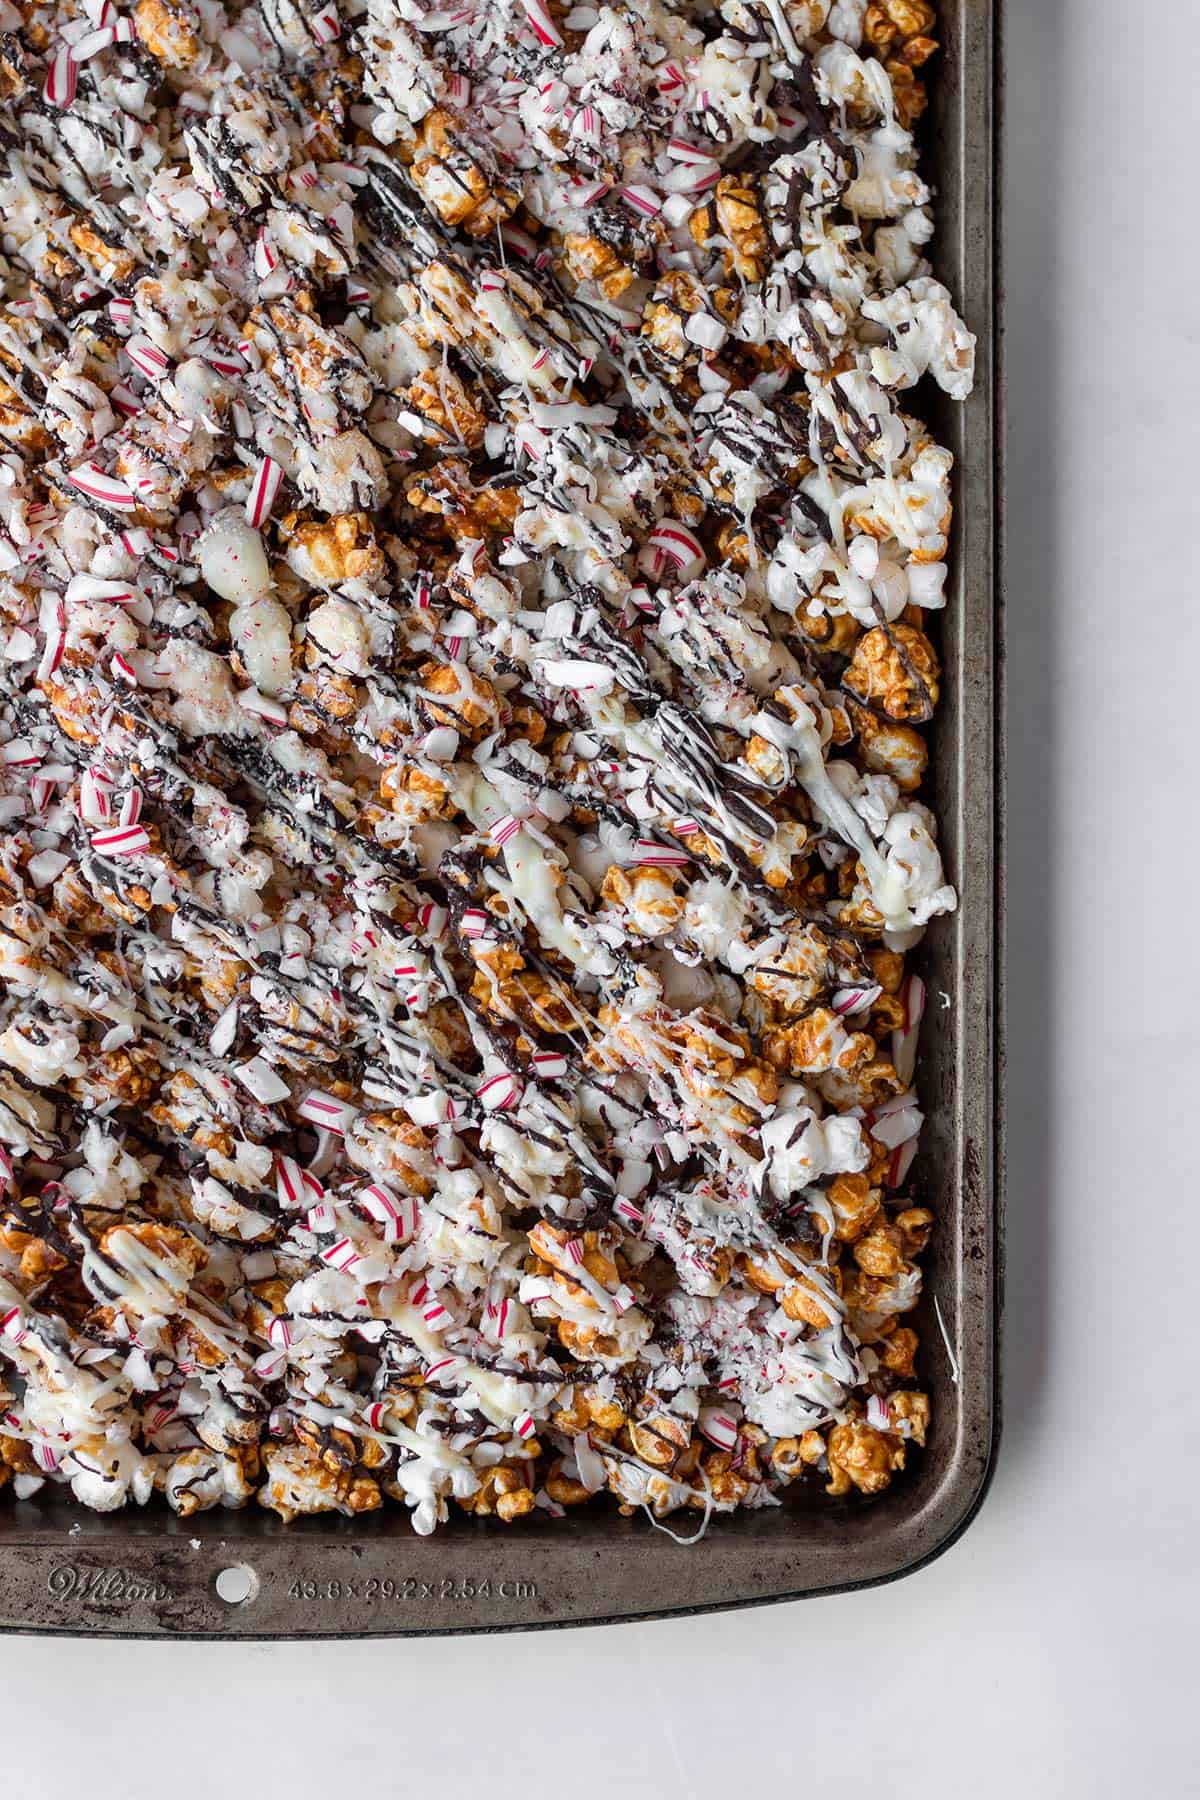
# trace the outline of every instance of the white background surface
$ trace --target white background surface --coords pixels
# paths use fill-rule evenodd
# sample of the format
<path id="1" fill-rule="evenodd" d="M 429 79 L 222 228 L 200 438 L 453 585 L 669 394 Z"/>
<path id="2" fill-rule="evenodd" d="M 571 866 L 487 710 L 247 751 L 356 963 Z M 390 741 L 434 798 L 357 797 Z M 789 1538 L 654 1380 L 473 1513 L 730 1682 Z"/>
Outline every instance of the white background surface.
<path id="1" fill-rule="evenodd" d="M 715 1618 L 503 1639 L 267 1646 L 1 1641 L 5 1784 L 59 1800 L 82 1784 L 102 1797 L 208 1799 L 235 1791 L 310 1797 L 426 1787 L 445 1795 L 685 1796 L 708 1800 L 756 1787 L 921 1800 L 1082 1800 L 1196 1795 L 1197 1420 L 1195 1362 L 1196 925 L 1200 814 L 1193 774 L 1200 681 L 1195 569 L 1200 321 L 1194 194 L 1194 0 L 1010 0 L 1008 107 L 1010 790 L 1010 1148 L 1006 1432 L 993 1492 L 968 1536 L 928 1571 L 884 1590 Z"/>

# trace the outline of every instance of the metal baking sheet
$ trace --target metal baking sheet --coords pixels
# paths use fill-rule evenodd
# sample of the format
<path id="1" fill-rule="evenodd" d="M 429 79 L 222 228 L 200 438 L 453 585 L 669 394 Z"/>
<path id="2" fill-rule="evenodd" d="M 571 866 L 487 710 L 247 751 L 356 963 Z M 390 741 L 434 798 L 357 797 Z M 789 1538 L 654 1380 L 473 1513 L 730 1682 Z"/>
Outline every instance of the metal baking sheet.
<path id="1" fill-rule="evenodd" d="M 931 421 L 958 458 L 952 589 L 942 640 L 946 692 L 934 747 L 934 786 L 947 864 L 960 894 L 959 911 L 932 928 L 922 954 L 932 1001 L 919 1081 L 927 1117 L 919 1168 L 939 1220 L 920 1310 L 921 1370 L 934 1402 L 934 1426 L 924 1455 L 878 1500 L 829 1502 L 817 1491 L 797 1495 L 779 1510 L 716 1519 L 701 1543 L 681 1548 L 639 1516 L 627 1520 L 602 1504 L 557 1521 L 535 1520 L 513 1528 L 461 1515 L 432 1538 L 417 1538 L 400 1508 L 350 1521 L 309 1518 L 287 1527 L 261 1509 L 206 1513 L 183 1522 L 161 1505 L 99 1517 L 58 1496 L 0 1506 L 0 1629 L 127 1636 L 294 1637 L 482 1632 L 634 1619 L 831 1593 L 886 1581 L 919 1568 L 951 1544 L 979 1509 L 995 1452 L 999 1418 L 997 1362 L 1001 1268 L 1000 1209 L 1001 676 L 999 346 L 995 259 L 997 118 L 1000 96 L 1000 0 L 941 0 L 932 167 L 938 188 L 935 262 L 979 340 L 978 384 L 966 406 L 936 408 Z"/>

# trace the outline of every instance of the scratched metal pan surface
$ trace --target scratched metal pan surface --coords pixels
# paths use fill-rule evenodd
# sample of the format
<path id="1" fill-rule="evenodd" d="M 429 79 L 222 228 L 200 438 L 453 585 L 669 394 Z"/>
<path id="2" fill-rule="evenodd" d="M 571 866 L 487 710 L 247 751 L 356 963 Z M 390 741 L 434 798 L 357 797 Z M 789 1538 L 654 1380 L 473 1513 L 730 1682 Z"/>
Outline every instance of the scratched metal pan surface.
<path id="1" fill-rule="evenodd" d="M 922 954 L 932 997 L 921 1068 L 923 1185 L 940 1217 L 918 1321 L 935 1420 L 927 1451 L 884 1495 L 869 1503 L 828 1502 L 816 1489 L 775 1510 L 717 1520 L 701 1543 L 683 1548 L 648 1524 L 602 1508 L 511 1528 L 462 1515 L 432 1538 L 417 1538 L 400 1508 L 352 1521 L 302 1520 L 288 1528 L 260 1509 L 179 1519 L 161 1506 L 100 1517 L 59 1498 L 0 1506 L 0 1629 L 72 1634 L 253 1638 L 485 1632 L 644 1618 L 830 1593 L 882 1582 L 917 1569 L 945 1549 L 972 1520 L 986 1488 L 998 1434 L 997 1362 L 1000 1288 L 999 965 L 1001 603 L 998 566 L 999 472 L 994 208 L 999 77 L 999 0 L 940 0 L 943 54 L 934 97 L 933 169 L 939 192 L 936 264 L 979 339 L 979 379 L 967 406 L 938 408 L 930 421 L 957 453 L 957 484 L 952 603 L 944 617 L 945 698 L 934 747 L 935 800 L 961 907 L 931 930 Z"/>

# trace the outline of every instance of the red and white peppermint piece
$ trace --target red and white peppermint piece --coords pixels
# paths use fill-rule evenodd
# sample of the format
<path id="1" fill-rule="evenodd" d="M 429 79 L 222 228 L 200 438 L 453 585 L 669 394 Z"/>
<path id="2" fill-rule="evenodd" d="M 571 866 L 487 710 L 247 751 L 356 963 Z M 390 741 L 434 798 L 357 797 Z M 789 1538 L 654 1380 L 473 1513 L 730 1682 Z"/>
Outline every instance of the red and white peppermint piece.
<path id="1" fill-rule="evenodd" d="M 489 827 L 489 837 L 492 842 L 499 846 L 508 842 L 521 830 L 522 824 L 521 820 L 512 815 L 504 815 Z"/>
<path id="2" fill-rule="evenodd" d="M 493 1303 L 489 1303 L 486 1309 L 487 1317 L 493 1322 L 496 1338 L 502 1338 L 506 1333 L 515 1311 L 507 1297 L 497 1305 Z"/>
<path id="3" fill-rule="evenodd" d="M 461 1369 L 461 1359 L 455 1356 L 446 1356 L 431 1363 L 424 1370 L 424 1379 L 427 1383 L 435 1380 L 443 1384 L 449 1383 Z"/>
<path id="4" fill-rule="evenodd" d="M 24 1323 L 24 1315 L 19 1307 L 12 1307 L 0 1314 L 0 1333 L 11 1342 L 18 1346 L 26 1340 L 28 1333 Z"/>
<path id="5" fill-rule="evenodd" d="M 500 1111 L 512 1109 L 518 1104 L 522 1092 L 521 1083 L 508 1071 L 503 1071 L 487 1078 L 476 1089 L 476 1098 L 488 1111 Z"/>
<path id="6" fill-rule="evenodd" d="M 532 235 L 507 222 L 501 226 L 500 235 L 506 251 L 523 261 L 536 263 L 539 253 L 539 247 Z"/>
<path id="7" fill-rule="evenodd" d="M 569 191 L 569 198 L 572 206 L 582 209 L 590 208 L 611 189 L 612 183 L 606 180 L 601 179 L 596 181 L 573 184 Z"/>
<path id="8" fill-rule="evenodd" d="M 686 851 L 648 839 L 638 839 L 634 846 L 631 860 L 634 865 L 653 867 L 682 867 L 690 865 L 692 859 Z"/>
<path id="9" fill-rule="evenodd" d="M 441 1125 L 457 1116 L 453 1101 L 443 1089 L 434 1089 L 430 1092 L 411 1096 L 405 1101 L 405 1110 L 414 1123 L 425 1125 Z"/>
<path id="10" fill-rule="evenodd" d="M 47 810 L 55 796 L 59 782 L 65 778 L 59 773 L 41 771 L 33 778 L 30 785 L 30 804 L 35 812 L 41 813 Z M 34 875 L 35 863 L 42 871 L 52 867 L 56 875 L 65 865 L 66 861 L 61 852 L 47 850 L 41 852 L 29 863 L 30 872 Z M 53 879 L 54 875 L 47 875 L 45 879 Z M 34 879 L 42 879 L 36 875 Z"/>
<path id="11" fill-rule="evenodd" d="M 364 1415 L 365 1420 L 370 1429 L 377 1431 L 383 1431 L 390 1408 L 390 1403 L 385 1401 L 377 1401 L 370 1404 L 367 1408 Z"/>
<path id="12" fill-rule="evenodd" d="M 206 341 L 193 347 L 194 352 L 198 354 L 214 369 L 221 374 L 233 380 L 248 373 L 248 363 L 239 353 L 225 346 L 214 346 Z"/>
<path id="13" fill-rule="evenodd" d="M 323 44 L 331 42 L 340 36 L 342 27 L 336 6 L 329 4 L 316 13 L 310 16 L 309 26 L 316 43 Z"/>
<path id="14" fill-rule="evenodd" d="M 43 680 L 53 673 L 61 663 L 66 647 L 66 633 L 61 624 L 48 628 L 37 672 L 37 679 Z"/>
<path id="15" fill-rule="evenodd" d="M 601 142 L 602 132 L 600 117 L 595 107 L 586 105 L 576 111 L 570 125 L 571 135 L 593 145 Z"/>
<path id="16" fill-rule="evenodd" d="M 341 1272 L 349 1273 L 363 1260 L 362 1253 L 358 1251 L 352 1240 L 348 1238 L 341 1238 L 321 1252 L 321 1261 Z"/>
<path id="17" fill-rule="evenodd" d="M 847 1016 L 867 1011 L 881 993 L 883 989 L 877 985 L 866 985 L 836 990 L 833 994 L 831 1003 L 832 1009 L 837 1016 Z"/>
<path id="18" fill-rule="evenodd" d="M 301 1173 L 298 1163 L 293 1159 L 285 1156 L 281 1156 L 276 1159 L 275 1172 L 276 1194 L 281 1204 L 287 1207 L 297 1208 L 303 1203 L 304 1197 L 301 1181 Z"/>
<path id="19" fill-rule="evenodd" d="M 140 402 L 125 383 L 116 383 L 109 392 L 109 401 L 114 410 L 127 418 L 135 416 L 143 410 Z"/>
<path id="20" fill-rule="evenodd" d="M 522 0 L 523 9 L 532 28 L 540 43 L 547 47 L 560 47 L 564 41 L 551 15 L 542 0 Z"/>
<path id="21" fill-rule="evenodd" d="M 685 164 L 711 163 L 715 160 L 710 151 L 679 138 L 671 138 L 666 147 L 666 154 L 673 160 Z"/>
<path id="22" fill-rule="evenodd" d="M 90 461 L 69 472 L 67 478 L 73 486 L 90 498 L 115 510 L 134 510 L 138 503 L 133 491 L 120 479 L 107 474 Z"/>
<path id="23" fill-rule="evenodd" d="M 143 853 L 151 847 L 151 841 L 144 827 L 137 825 L 117 827 L 111 830 L 92 833 L 90 841 L 92 850 L 109 858 L 131 856 Z"/>
<path id="24" fill-rule="evenodd" d="M 336 1229 L 336 1214 L 333 1207 L 326 1200 L 308 1208 L 306 1215 L 306 1227 L 315 1234 L 322 1234 Z"/>
<path id="25" fill-rule="evenodd" d="M 269 457 L 263 457 L 258 465 L 245 508 L 246 517 L 250 525 L 259 530 L 269 517 L 282 480 L 284 470 Z"/>
<path id="26" fill-rule="evenodd" d="M 290 1089 L 274 1067 L 263 1057 L 257 1055 L 243 1064 L 235 1064 L 231 1071 L 235 1077 L 260 1104 L 267 1106 L 277 1104 L 290 1098 Z"/>
<path id="27" fill-rule="evenodd" d="M 631 209 L 643 216 L 655 217 L 662 209 L 662 201 L 659 195 L 645 185 L 639 184 L 628 184 L 620 189 L 621 197 Z"/>
<path id="28" fill-rule="evenodd" d="M 727 1409 L 716 1407 L 701 1407 L 698 1418 L 698 1426 L 702 1436 L 720 1450 L 733 1451 L 736 1447 L 739 1435 L 738 1420 Z"/>
<path id="29" fill-rule="evenodd" d="M 416 1232 L 418 1220 L 417 1203 L 411 1195 L 395 1196 L 381 1184 L 371 1184 L 358 1192 L 358 1203 L 368 1215 L 383 1226 L 382 1235 L 385 1244 L 392 1245 L 409 1241 Z"/>
<path id="30" fill-rule="evenodd" d="M 659 573 L 671 566 L 681 580 L 691 580 L 702 572 L 706 559 L 703 547 L 690 529 L 677 520 L 667 518 L 660 521 L 648 538 L 646 548 L 639 557 L 639 567 L 648 566 L 653 573 Z"/>
<path id="31" fill-rule="evenodd" d="M 156 382 L 163 380 L 171 372 L 172 363 L 165 353 L 149 339 L 143 336 L 133 336 L 126 342 L 125 351 L 130 360 L 142 375 Z"/>
<path id="32" fill-rule="evenodd" d="M 64 592 L 64 598 L 68 606 L 80 603 L 97 602 L 124 607 L 143 623 L 149 623 L 152 615 L 146 596 L 137 588 L 126 581 L 102 578 L 86 574 L 72 576 Z"/>
<path id="33" fill-rule="evenodd" d="M 443 937 L 448 927 L 449 915 L 445 908 L 432 902 L 425 902 L 418 908 L 417 921 L 425 935 L 431 940 L 436 941 Z"/>
<path id="34" fill-rule="evenodd" d="M 237 700 L 240 707 L 251 715 L 262 718 L 267 723 L 281 727 L 286 726 L 288 722 L 288 711 L 280 702 L 269 696 L 261 694 L 257 689 L 251 688 L 237 691 Z"/>
<path id="35" fill-rule="evenodd" d="M 902 1186 L 910 1170 L 918 1149 L 918 1137 L 914 1135 L 896 1147 L 892 1152 L 885 1175 L 885 1185 L 890 1189 L 897 1189 Z"/>
<path id="36" fill-rule="evenodd" d="M 253 255 L 254 271 L 263 280 L 278 267 L 278 256 L 271 243 L 265 227 L 261 227 L 257 233 Z"/>
<path id="37" fill-rule="evenodd" d="M 71 45 L 72 60 L 78 64 L 82 64 L 113 44 L 116 39 L 115 25 L 108 24 L 82 36 Z"/>
<path id="38" fill-rule="evenodd" d="M 871 1116 L 868 1128 L 873 1139 L 893 1152 L 912 1141 L 915 1146 L 923 1123 L 923 1114 L 916 1104 L 914 1095 L 910 1092 L 904 1098 L 908 1104 L 899 1108 L 880 1108 Z"/>
<path id="39" fill-rule="evenodd" d="M 536 1052 L 532 1058 L 532 1068 L 539 1079 L 552 1080 L 560 1079 L 567 1074 L 569 1066 L 566 1056 L 556 1052 Z"/>
<path id="40" fill-rule="evenodd" d="M 513 1422 L 513 1429 L 516 1434 L 523 1439 L 530 1439 L 535 1433 L 535 1422 L 530 1412 L 526 1411 L 518 1415 Z"/>
<path id="41" fill-rule="evenodd" d="M 302 1101 L 299 1108 L 301 1116 L 313 1123 L 341 1137 L 357 1116 L 357 1109 L 346 1102 L 319 1089 L 313 1089 Z"/>
<path id="42" fill-rule="evenodd" d="M 884 1397 L 874 1394 L 868 1396 L 866 1407 L 866 1420 L 869 1425 L 878 1430 L 885 1431 L 890 1430 L 890 1419 L 888 1403 Z"/>
<path id="43" fill-rule="evenodd" d="M 79 814 L 86 824 L 105 825 L 111 817 L 110 796 L 114 785 L 111 777 L 101 770 L 90 768 L 84 771 L 80 781 Z"/>
<path id="44" fill-rule="evenodd" d="M 904 1025 L 892 1033 L 892 1060 L 897 1073 L 906 1085 L 911 1083 L 915 1069 L 920 1026 L 925 1008 L 926 988 L 924 981 L 917 975 L 910 973 L 900 991 L 904 1010 Z"/>
<path id="45" fill-rule="evenodd" d="M 281 1204 L 297 1210 L 302 1205 L 320 1204 L 325 1199 L 325 1191 L 319 1179 L 309 1171 L 302 1169 L 294 1159 L 279 1155 L 276 1160 L 275 1175 L 276 1194 Z"/>
<path id="46" fill-rule="evenodd" d="M 48 70 L 43 95 L 48 104 L 61 109 L 70 108 L 76 96 L 78 83 L 78 68 L 69 46 L 62 46 L 57 50 Z"/>

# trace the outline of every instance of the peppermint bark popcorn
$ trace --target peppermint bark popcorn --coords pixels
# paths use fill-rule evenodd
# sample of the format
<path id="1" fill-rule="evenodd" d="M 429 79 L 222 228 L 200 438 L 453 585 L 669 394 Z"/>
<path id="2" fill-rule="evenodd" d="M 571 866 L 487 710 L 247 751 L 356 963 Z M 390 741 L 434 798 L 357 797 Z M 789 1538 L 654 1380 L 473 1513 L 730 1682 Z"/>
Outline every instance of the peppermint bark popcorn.
<path id="1" fill-rule="evenodd" d="M 932 1217 L 911 1184 L 921 1114 L 912 1083 L 925 986 L 906 961 L 930 920 L 954 908 L 922 787 L 941 674 L 925 616 L 944 605 L 951 459 L 902 402 L 921 381 L 966 395 L 974 344 L 925 259 L 932 218 L 911 135 L 934 21 L 927 5 L 784 0 L 706 7 L 367 2 L 364 10 L 87 0 L 81 11 L 0 2 L 0 439 L 0 1481 L 23 1499 L 50 1482 L 103 1511 L 161 1493 L 179 1514 L 258 1500 L 284 1517 L 403 1504 L 424 1533 L 459 1509 L 508 1520 L 609 1494 L 654 1516 L 770 1505 L 799 1478 L 872 1494 L 886 1485 L 928 1423 L 909 1326 Z"/>

